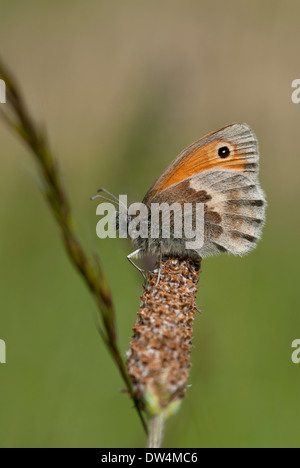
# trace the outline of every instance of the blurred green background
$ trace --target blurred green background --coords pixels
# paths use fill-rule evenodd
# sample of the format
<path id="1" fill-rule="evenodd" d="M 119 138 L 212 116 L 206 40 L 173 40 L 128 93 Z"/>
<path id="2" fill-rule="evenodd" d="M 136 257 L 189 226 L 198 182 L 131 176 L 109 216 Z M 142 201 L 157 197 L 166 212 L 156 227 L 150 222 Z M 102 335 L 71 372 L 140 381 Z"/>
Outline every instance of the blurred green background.
<path id="1" fill-rule="evenodd" d="M 161 172 L 183 148 L 207 133 L 235 121 L 246 121 L 258 135 L 261 153 L 261 182 L 268 199 L 267 221 L 262 240 L 254 252 L 242 259 L 223 255 L 203 261 L 197 301 L 203 313 L 196 316 L 190 387 L 180 411 L 168 426 L 165 447 L 299 447 L 300 387 L 300 367 L 291 362 L 291 342 L 300 336 L 299 265 L 300 261 L 299 228 L 300 169 L 299 142 L 300 106 L 291 102 L 292 80 L 300 78 L 299 55 L 300 2 L 275 0 L 183 1 L 32 1 L 0 0 L 0 52 L 16 76 L 36 117 L 46 124 L 69 192 L 79 233 L 88 249 L 99 252 L 114 295 L 121 349 L 126 353 L 140 300 L 143 280 L 125 258 L 132 248 L 127 240 L 99 240 L 96 236 L 96 204 L 88 200 L 100 185 L 116 193 L 128 193 L 130 202 L 138 201 Z M 27 150 L 0 124 L 1 158 L 0 215 L 0 275 L 1 293 L 0 336 L 7 344 L 7 365 L 0 364 L 0 446 L 5 447 L 144 447 L 145 439 L 139 421 L 127 396 L 119 392 L 123 384 L 95 328 L 93 317 L 96 308 L 81 279 L 71 267 L 61 244 L 57 228 L 39 191 L 36 167 Z"/>

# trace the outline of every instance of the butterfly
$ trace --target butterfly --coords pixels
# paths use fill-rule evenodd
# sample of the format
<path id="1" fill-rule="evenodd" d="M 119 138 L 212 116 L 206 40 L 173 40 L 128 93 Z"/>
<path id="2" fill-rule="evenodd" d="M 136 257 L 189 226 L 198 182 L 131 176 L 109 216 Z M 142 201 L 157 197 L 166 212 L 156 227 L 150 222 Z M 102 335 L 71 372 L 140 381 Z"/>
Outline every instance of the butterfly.
<path id="1" fill-rule="evenodd" d="M 260 239 L 265 219 L 266 199 L 258 181 L 259 165 L 259 152 L 257 139 L 254 133 L 246 123 L 234 123 L 208 135 L 197 141 L 182 151 L 148 190 L 143 200 L 143 204 L 149 208 L 154 204 L 175 204 L 182 207 L 185 203 L 200 203 L 204 205 L 204 236 L 202 246 L 197 249 L 186 249 L 186 237 L 177 238 L 174 232 L 171 219 L 171 232 L 169 238 L 164 238 L 161 234 L 155 238 L 151 237 L 150 230 L 147 238 L 138 237 L 132 240 L 136 250 L 127 257 L 133 264 L 131 259 L 145 255 L 156 256 L 168 256 L 191 257 L 198 259 L 224 252 L 241 256 L 251 251 Z M 144 221 L 151 225 L 151 215 Z"/>

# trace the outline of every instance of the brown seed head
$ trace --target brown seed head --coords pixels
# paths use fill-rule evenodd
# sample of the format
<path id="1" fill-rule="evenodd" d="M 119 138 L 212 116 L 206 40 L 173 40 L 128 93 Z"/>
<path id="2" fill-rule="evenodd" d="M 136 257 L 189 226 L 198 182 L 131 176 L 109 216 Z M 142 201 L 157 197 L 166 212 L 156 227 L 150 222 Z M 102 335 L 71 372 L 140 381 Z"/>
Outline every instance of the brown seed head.
<path id="1" fill-rule="evenodd" d="M 133 329 L 134 333 L 127 356 L 127 368 L 133 383 L 135 393 L 141 402 L 145 410 L 152 416 L 158 414 L 163 410 L 173 407 L 184 397 L 189 373 L 192 332 L 192 325 L 197 307 L 195 301 L 200 265 L 196 265 L 191 258 L 183 258 L 169 257 L 163 259 L 160 268 L 160 279 L 157 285 L 157 271 L 150 273 L 141 298 L 142 302 L 138 313 L 138 317 Z"/>

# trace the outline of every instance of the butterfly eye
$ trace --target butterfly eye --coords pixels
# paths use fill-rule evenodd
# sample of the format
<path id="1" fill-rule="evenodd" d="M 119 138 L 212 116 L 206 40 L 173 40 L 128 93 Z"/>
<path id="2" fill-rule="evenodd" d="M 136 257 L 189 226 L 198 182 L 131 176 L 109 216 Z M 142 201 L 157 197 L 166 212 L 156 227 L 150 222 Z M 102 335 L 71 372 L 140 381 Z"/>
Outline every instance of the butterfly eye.
<path id="1" fill-rule="evenodd" d="M 228 147 L 226 146 L 219 148 L 218 153 L 218 155 L 222 158 L 226 158 L 230 155 L 230 151 Z"/>

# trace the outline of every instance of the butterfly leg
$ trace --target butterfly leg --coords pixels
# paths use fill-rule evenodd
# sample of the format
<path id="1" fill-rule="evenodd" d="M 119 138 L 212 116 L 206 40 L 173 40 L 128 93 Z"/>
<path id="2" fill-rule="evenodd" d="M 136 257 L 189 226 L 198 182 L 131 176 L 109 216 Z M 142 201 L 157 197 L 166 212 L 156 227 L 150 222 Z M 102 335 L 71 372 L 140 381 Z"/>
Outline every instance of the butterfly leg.
<path id="1" fill-rule="evenodd" d="M 145 281 L 146 279 L 146 275 L 144 274 L 144 270 L 143 270 L 136 265 L 132 260 L 132 258 L 135 258 L 138 254 L 142 252 L 143 250 L 144 249 L 140 248 L 128 255 L 127 258 L 132 265 L 141 273 Z"/>

